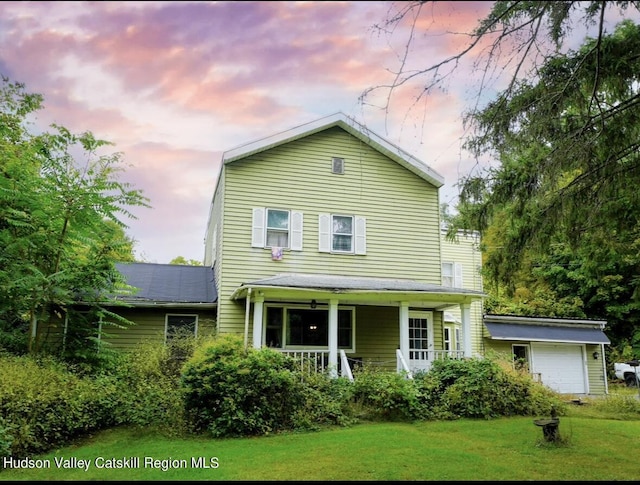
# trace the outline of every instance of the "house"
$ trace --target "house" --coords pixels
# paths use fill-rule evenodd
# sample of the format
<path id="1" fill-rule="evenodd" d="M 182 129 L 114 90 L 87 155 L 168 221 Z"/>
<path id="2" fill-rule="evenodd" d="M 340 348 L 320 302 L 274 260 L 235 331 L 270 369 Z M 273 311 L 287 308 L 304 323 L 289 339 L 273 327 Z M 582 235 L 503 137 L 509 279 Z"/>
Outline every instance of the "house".
<path id="1" fill-rule="evenodd" d="M 217 312 L 218 332 L 243 334 L 245 343 L 256 348 L 268 346 L 299 357 L 312 357 L 332 369 L 347 373 L 354 362 L 373 362 L 390 369 L 427 370 L 433 360 L 446 356 L 478 356 L 482 343 L 482 319 L 472 318 L 471 305 L 482 303 L 483 291 L 444 283 L 438 190 L 443 184 L 442 176 L 419 160 L 340 113 L 225 152 L 212 201 L 205 237 L 205 266 L 213 268 L 218 297 Z M 453 309 L 459 322 L 455 328 L 447 324 L 445 314 Z M 456 343 L 452 343 L 450 331 L 458 331 Z"/>
<path id="2" fill-rule="evenodd" d="M 441 224 L 438 190 L 443 184 L 443 177 L 421 161 L 346 116 L 339 113 L 224 152 L 204 236 L 204 267 L 134 263 L 118 265 L 118 269 L 137 292 L 120 295 L 114 311 L 138 324 L 127 328 L 110 327 L 104 338 L 118 348 L 127 348 L 144 338 L 168 339 L 176 328 L 185 327 L 197 333 L 210 332 L 242 334 L 246 346 L 274 348 L 319 368 L 351 377 L 352 367 L 361 362 L 410 373 L 428 369 L 436 359 L 481 356 L 490 350 L 504 352 L 558 392 L 599 394 L 607 392 L 603 345 L 609 343 L 603 332 L 604 322 L 581 320 L 484 315 L 479 232 L 460 232 L 450 240 Z"/>

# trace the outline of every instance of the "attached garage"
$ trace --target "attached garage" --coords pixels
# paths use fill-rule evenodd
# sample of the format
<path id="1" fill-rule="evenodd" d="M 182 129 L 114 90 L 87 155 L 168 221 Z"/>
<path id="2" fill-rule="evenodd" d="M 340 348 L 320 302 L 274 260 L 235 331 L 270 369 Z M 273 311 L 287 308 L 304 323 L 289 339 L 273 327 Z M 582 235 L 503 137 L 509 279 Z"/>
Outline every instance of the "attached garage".
<path id="1" fill-rule="evenodd" d="M 587 370 L 586 366 L 584 345 L 547 344 L 537 343 L 531 343 L 531 356 L 532 372 L 540 375 L 540 381 L 555 391 L 562 393 L 583 394 L 588 393 Z"/>
<path id="2" fill-rule="evenodd" d="M 485 345 L 494 350 L 511 353 L 515 361 L 525 361 L 531 373 L 545 385 L 559 393 L 568 394 L 602 394 L 608 392 L 604 356 L 604 345 L 610 343 L 603 330 L 607 322 L 594 320 L 538 317 L 524 317 L 508 315 L 484 315 Z"/>

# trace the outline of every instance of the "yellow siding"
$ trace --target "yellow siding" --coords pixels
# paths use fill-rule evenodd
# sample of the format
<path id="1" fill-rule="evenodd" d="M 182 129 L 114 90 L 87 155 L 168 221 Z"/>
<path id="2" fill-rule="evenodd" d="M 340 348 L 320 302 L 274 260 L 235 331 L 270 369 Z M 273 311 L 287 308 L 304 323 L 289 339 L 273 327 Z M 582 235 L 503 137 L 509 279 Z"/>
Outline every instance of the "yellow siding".
<path id="1" fill-rule="evenodd" d="M 479 247 L 479 235 L 475 233 L 466 235 L 461 232 L 456 241 L 449 241 L 445 236 L 445 232 L 441 231 L 442 262 L 462 263 L 462 287 L 471 290 L 483 291 L 481 272 L 481 253 Z M 472 355 L 482 355 L 485 351 L 483 339 L 483 304 L 480 300 L 471 304 Z M 458 305 L 446 310 L 460 320 L 462 315 Z"/>
<path id="2" fill-rule="evenodd" d="M 325 273 L 355 276 L 406 278 L 436 284 L 440 282 L 438 189 L 339 128 L 333 128 L 230 164 L 225 167 L 223 254 L 221 269 L 224 277 L 219 288 L 219 319 L 221 331 L 243 332 L 245 311 L 229 301 L 231 293 L 243 283 L 280 273 Z M 269 249 L 251 248 L 252 211 L 254 207 L 280 208 L 304 212 L 303 251 L 286 251 L 282 261 L 272 261 Z M 320 213 L 366 216 L 367 255 L 337 255 L 318 252 L 318 217 Z M 345 173 L 341 175 L 331 173 L 331 157 L 345 158 Z"/>
<path id="3" fill-rule="evenodd" d="M 356 319 L 356 352 L 348 357 L 356 356 L 362 358 L 364 363 L 369 363 L 377 365 L 386 369 L 395 370 L 396 366 L 396 350 L 399 346 L 399 309 L 394 307 L 382 307 L 366 306 L 357 308 Z"/>
<path id="4" fill-rule="evenodd" d="M 186 314 L 198 316 L 198 335 L 212 335 L 215 331 L 215 310 L 201 311 L 195 311 L 187 309 L 161 309 L 145 308 L 143 309 L 118 309 L 118 314 L 135 323 L 120 329 L 104 320 L 102 327 L 103 334 L 102 339 L 110 344 L 115 348 L 124 350 L 132 348 L 142 341 L 149 340 L 163 341 L 164 337 L 166 314 Z M 64 330 L 64 320 L 56 320 L 49 323 L 42 323 L 39 327 L 39 339 L 50 348 L 61 348 Z"/>

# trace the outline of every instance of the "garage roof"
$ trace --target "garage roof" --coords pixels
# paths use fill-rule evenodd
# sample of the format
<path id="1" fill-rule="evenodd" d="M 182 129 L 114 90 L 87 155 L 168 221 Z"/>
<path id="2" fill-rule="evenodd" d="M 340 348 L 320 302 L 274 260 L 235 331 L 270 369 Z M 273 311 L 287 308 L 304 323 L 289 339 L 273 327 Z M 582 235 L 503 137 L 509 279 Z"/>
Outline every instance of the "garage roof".
<path id="1" fill-rule="evenodd" d="M 501 340 L 515 340 L 549 342 L 584 343 L 595 344 L 610 344 L 609 340 L 602 330 L 604 322 L 579 320 L 572 321 L 568 319 L 557 320 L 554 322 L 550 319 L 540 319 L 540 323 L 535 323 L 533 318 L 523 318 L 528 323 L 518 323 L 517 317 L 503 318 L 508 321 L 497 322 L 495 317 L 485 317 L 485 325 L 492 339 Z"/>

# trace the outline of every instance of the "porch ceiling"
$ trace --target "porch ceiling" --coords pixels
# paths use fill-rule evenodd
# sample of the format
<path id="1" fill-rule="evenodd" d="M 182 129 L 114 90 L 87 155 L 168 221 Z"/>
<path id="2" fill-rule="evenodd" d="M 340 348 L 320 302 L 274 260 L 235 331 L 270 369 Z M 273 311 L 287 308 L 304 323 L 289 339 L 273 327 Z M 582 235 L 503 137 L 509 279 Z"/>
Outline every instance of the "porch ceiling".
<path id="1" fill-rule="evenodd" d="M 412 306 L 427 307 L 437 309 L 445 308 L 464 303 L 480 300 L 486 295 L 479 291 L 439 286 L 412 280 L 384 278 L 356 277 L 322 274 L 280 274 L 274 276 L 242 284 L 232 295 L 232 299 L 245 299 L 250 288 L 270 300 L 323 300 L 336 299 L 343 303 L 373 305 L 398 306 L 400 302 L 407 302 Z"/>

